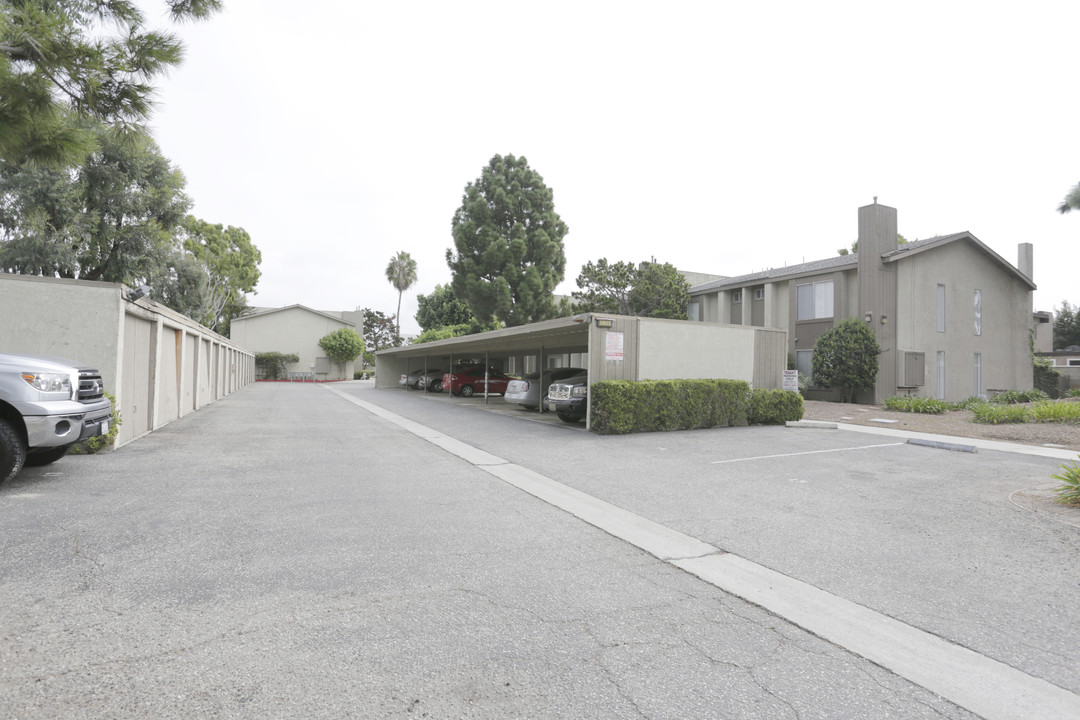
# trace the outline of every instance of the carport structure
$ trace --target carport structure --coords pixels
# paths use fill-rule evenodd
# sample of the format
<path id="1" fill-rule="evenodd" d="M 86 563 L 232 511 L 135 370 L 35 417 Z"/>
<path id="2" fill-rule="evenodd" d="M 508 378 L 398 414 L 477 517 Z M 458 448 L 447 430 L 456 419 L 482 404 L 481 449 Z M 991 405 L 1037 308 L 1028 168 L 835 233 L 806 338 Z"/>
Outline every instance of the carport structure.
<path id="1" fill-rule="evenodd" d="M 591 384 L 600 380 L 654 380 L 684 378 L 717 378 L 743 380 L 758 388 L 780 388 L 787 363 L 787 333 L 783 329 L 588 313 L 538 323 L 376 352 L 376 386 L 382 388 L 399 387 L 399 377 L 418 370 L 440 369 L 445 372 L 466 361 L 510 369 L 512 364 L 541 371 L 557 361 L 559 367 L 570 363 L 568 357 L 580 355 Z M 586 428 L 590 423 L 592 398 L 590 392 Z"/>

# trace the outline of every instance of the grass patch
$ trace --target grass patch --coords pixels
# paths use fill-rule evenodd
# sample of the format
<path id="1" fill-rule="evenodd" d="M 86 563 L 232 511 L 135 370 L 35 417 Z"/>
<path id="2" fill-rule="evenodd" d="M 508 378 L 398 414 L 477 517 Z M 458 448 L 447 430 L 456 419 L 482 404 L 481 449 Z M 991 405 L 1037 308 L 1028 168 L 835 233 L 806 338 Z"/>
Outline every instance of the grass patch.
<path id="1" fill-rule="evenodd" d="M 1024 391 L 1010 390 L 1000 392 L 989 401 L 993 404 L 1001 404 L 1008 405 L 1029 403 L 1048 400 L 1050 399 L 1046 393 L 1037 389 Z"/>
<path id="2" fill-rule="evenodd" d="M 972 406 L 968 409 L 973 413 L 973 420 L 980 423 L 991 424 L 1024 423 L 1029 421 L 1030 413 L 1028 407 L 1013 405 L 985 403 L 980 403 Z"/>
<path id="3" fill-rule="evenodd" d="M 1051 477 L 1062 482 L 1056 490 L 1058 498 L 1058 502 L 1065 504 L 1073 504 L 1080 505 L 1080 466 L 1074 461 L 1071 465 L 1062 464 L 1060 474 L 1052 474 Z"/>
<path id="4" fill-rule="evenodd" d="M 950 404 L 934 398 L 899 395 L 889 397 L 884 400 L 883 405 L 885 410 L 925 414 L 942 414 L 951 408 Z"/>
<path id="5" fill-rule="evenodd" d="M 1042 401 L 1034 404 L 1031 408 L 1031 417 L 1033 421 L 1038 422 L 1080 423 L 1080 403 L 1052 401 Z"/>

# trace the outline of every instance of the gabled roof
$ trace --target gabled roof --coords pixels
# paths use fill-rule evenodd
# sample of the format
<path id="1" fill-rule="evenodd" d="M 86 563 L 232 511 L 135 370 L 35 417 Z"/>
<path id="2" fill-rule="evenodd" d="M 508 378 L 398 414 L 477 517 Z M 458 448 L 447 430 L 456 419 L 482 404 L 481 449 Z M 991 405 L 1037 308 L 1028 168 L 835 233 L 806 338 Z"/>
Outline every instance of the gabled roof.
<path id="1" fill-rule="evenodd" d="M 691 294 L 724 289 L 730 287 L 739 287 L 777 279 L 784 277 L 811 274 L 857 265 L 858 259 L 858 254 L 849 254 L 811 262 L 771 269 L 755 273 L 721 279 L 695 286 L 690 289 Z"/>
<path id="2" fill-rule="evenodd" d="M 786 277 L 817 274 L 850 267 L 856 267 L 858 263 L 858 252 L 829 258 L 738 276 L 726 278 L 691 287 L 690 291 L 692 295 L 706 292 L 740 287 L 772 281 Z M 973 245 L 1016 277 L 1035 290 L 1035 284 L 1015 267 L 979 240 L 968 231 L 914 241 L 901 245 L 895 250 L 885 253 L 881 256 L 883 262 L 897 262 L 934 248 L 938 248 L 953 242 L 964 240 L 970 241 Z"/>
<path id="3" fill-rule="evenodd" d="M 899 261 L 926 251 L 944 246 L 957 241 L 968 241 L 993 261 L 999 264 L 1008 272 L 1026 284 L 1032 289 L 1036 289 L 1035 283 L 1017 268 L 999 255 L 969 232 L 963 232 L 916 241 L 901 245 L 895 250 L 882 254 L 882 261 L 887 263 Z"/>
<path id="4" fill-rule="evenodd" d="M 262 317 L 276 313 L 295 309 L 299 309 L 317 315 L 336 321 L 345 325 L 355 327 L 355 323 L 350 322 L 329 313 L 315 310 L 299 304 L 296 304 L 279 308 L 265 309 L 255 313 L 234 318 L 232 322 L 242 321 L 254 318 Z"/>

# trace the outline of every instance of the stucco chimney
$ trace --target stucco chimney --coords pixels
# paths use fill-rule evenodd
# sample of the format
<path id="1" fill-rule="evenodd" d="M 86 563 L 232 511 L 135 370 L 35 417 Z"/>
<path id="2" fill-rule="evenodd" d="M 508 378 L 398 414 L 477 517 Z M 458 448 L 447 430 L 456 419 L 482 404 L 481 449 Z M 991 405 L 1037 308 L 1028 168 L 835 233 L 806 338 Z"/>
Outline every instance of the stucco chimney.
<path id="1" fill-rule="evenodd" d="M 1018 246 L 1018 262 L 1017 269 L 1029 279 L 1033 280 L 1033 245 L 1030 243 L 1020 243 Z"/>
<path id="2" fill-rule="evenodd" d="M 898 249 L 897 218 L 897 209 L 878 204 L 875 196 L 873 204 L 859 208 L 858 215 L 858 252 L 861 259 L 865 252 L 869 258 L 873 258 L 876 265 L 880 262 L 880 254 Z"/>

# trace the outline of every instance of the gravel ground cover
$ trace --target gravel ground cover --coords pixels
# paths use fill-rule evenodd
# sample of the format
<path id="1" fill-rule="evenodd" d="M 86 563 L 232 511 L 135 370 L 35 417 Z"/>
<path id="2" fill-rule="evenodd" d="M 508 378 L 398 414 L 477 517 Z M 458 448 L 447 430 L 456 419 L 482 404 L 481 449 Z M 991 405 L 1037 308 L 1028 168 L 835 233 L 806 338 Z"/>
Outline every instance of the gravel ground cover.
<path id="1" fill-rule="evenodd" d="M 966 410 L 949 411 L 941 415 L 933 415 L 888 411 L 877 405 L 867 405 L 836 403 L 820 401 L 806 401 L 804 419 L 839 422 L 857 425 L 888 427 L 910 431 L 940 434 L 970 438 L 977 438 L 1030 445 L 1065 448 L 1080 451 L 1080 425 L 1059 423 L 1035 423 L 990 425 L 972 422 L 973 413 Z M 896 420 L 896 423 L 881 423 L 876 420 Z"/>

